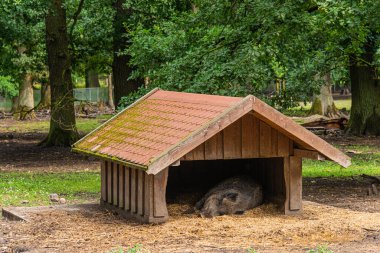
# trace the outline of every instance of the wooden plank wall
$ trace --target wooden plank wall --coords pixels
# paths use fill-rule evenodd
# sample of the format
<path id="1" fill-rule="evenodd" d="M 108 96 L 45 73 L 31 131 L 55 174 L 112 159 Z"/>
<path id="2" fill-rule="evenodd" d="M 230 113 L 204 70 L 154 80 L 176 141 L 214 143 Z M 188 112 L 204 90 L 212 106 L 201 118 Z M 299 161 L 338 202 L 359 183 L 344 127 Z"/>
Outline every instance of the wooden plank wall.
<path id="1" fill-rule="evenodd" d="M 166 220 L 168 216 L 166 206 L 166 198 L 165 200 L 167 177 L 167 169 L 156 175 L 147 175 L 144 171 L 127 167 L 117 163 L 109 161 L 103 161 L 101 167 L 101 197 L 102 203 L 107 203 L 108 206 L 113 206 L 128 216 L 133 216 L 147 222 Z"/>
<path id="2" fill-rule="evenodd" d="M 181 160 L 185 160 L 189 161 L 194 160 L 205 160 L 228 159 L 255 158 L 284 157 L 292 154 L 293 143 L 289 138 L 264 122 L 253 116 L 253 114 L 248 114 L 243 117 L 232 124 L 184 156 Z"/>

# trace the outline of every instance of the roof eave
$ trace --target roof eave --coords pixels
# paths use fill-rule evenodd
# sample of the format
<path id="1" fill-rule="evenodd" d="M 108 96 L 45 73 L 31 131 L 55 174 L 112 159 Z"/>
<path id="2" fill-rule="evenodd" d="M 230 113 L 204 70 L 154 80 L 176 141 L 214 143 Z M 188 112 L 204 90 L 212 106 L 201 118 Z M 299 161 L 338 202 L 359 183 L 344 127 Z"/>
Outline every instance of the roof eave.
<path id="1" fill-rule="evenodd" d="M 72 148 L 72 151 L 83 154 L 96 157 L 104 160 L 113 161 L 125 166 L 132 168 L 138 169 L 146 171 L 148 168 L 148 167 L 143 165 L 127 161 L 114 157 L 104 154 L 97 153 L 82 149 L 76 148 Z"/>
<path id="2" fill-rule="evenodd" d="M 253 107 L 254 115 L 265 122 L 271 126 L 275 128 L 290 138 L 301 144 L 309 147 L 315 150 L 330 160 L 331 160 L 346 168 L 351 165 L 351 159 L 346 155 L 342 152 L 331 145 L 319 137 L 309 131 L 289 118 L 285 116 L 276 110 L 260 100 L 256 98 L 253 102 Z"/>

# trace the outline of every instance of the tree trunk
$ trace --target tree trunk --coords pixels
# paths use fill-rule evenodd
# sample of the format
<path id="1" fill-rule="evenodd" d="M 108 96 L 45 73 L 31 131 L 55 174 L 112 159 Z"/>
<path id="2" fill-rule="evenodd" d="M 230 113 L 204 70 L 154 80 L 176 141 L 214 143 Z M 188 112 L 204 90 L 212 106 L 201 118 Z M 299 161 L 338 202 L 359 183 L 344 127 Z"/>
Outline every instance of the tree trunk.
<path id="1" fill-rule="evenodd" d="M 113 74 L 114 96 L 114 101 L 116 106 L 119 104 L 121 97 L 125 96 L 132 92 L 136 90 L 143 84 L 143 80 L 128 80 L 133 70 L 131 66 L 129 66 L 130 56 L 128 55 L 119 55 L 119 52 L 123 52 L 127 48 L 129 43 L 128 38 L 125 37 L 126 30 L 124 25 L 128 20 L 131 11 L 123 7 L 124 0 L 116 0 L 114 5 L 115 11 L 115 15 L 113 23 L 114 32 L 113 39 L 113 57 L 112 70 Z"/>
<path id="2" fill-rule="evenodd" d="M 374 42 L 369 41 L 365 47 L 365 52 L 361 56 L 361 60 L 352 60 L 350 68 L 351 89 L 352 97 L 351 113 L 349 122 L 347 132 L 357 135 L 380 135 L 380 83 L 376 73 L 376 69 L 370 65 L 373 61 L 375 50 Z"/>
<path id="3" fill-rule="evenodd" d="M 19 101 L 18 103 L 19 99 L 19 96 L 16 96 L 12 98 L 12 107 L 10 112 L 13 113 L 15 113 L 17 110 L 18 105 Z"/>
<path id="4" fill-rule="evenodd" d="M 106 80 L 106 81 L 108 88 L 108 106 L 112 108 L 113 109 L 115 109 L 115 107 L 113 99 L 113 95 L 112 74 L 109 74 Z"/>
<path id="5" fill-rule="evenodd" d="M 30 73 L 25 73 L 23 79 L 22 83 L 19 88 L 19 95 L 17 107 L 16 111 L 14 111 L 14 116 L 19 119 L 22 120 L 28 119 L 35 118 L 35 114 L 33 110 L 34 106 L 33 85 L 33 75 Z"/>
<path id="6" fill-rule="evenodd" d="M 49 74 L 49 81 L 51 88 L 51 117 L 49 134 L 43 143 L 48 146 L 52 145 L 61 146 L 69 146 L 79 139 L 77 128 L 76 128 L 74 107 L 73 86 L 71 76 L 71 67 L 67 29 L 66 20 L 66 10 L 65 10 L 61 0 L 50 0 L 50 7 L 46 19 L 46 44 L 48 60 Z"/>
<path id="7" fill-rule="evenodd" d="M 93 69 L 86 69 L 86 88 L 89 88 L 100 87 L 99 79 L 97 71 Z"/>
<path id="8" fill-rule="evenodd" d="M 339 110 L 335 106 L 332 94 L 332 81 L 330 73 L 327 74 L 322 77 L 324 82 L 320 89 L 320 94 L 314 96 L 313 102 L 309 114 L 313 115 L 317 114 L 332 118 L 340 115 L 340 114 Z"/>
<path id="9" fill-rule="evenodd" d="M 38 109 L 43 109 L 52 107 L 51 106 L 51 89 L 49 83 L 42 83 L 41 90 L 41 98 L 40 102 L 38 106 Z"/>

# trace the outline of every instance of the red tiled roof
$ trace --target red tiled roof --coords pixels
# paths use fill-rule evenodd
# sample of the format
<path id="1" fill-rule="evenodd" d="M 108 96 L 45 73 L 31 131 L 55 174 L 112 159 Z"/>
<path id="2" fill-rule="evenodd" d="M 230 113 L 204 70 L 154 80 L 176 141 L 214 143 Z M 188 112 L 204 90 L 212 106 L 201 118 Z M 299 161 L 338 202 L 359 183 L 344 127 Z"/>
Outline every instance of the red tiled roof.
<path id="1" fill-rule="evenodd" d="M 118 161 L 129 166 L 140 168 L 154 175 L 164 168 L 172 164 L 188 152 L 247 113 L 254 111 L 254 115 L 296 142 L 309 149 L 317 151 L 328 159 L 332 160 L 345 167 L 351 165 L 350 158 L 343 153 L 276 110 L 250 94 L 243 98 L 174 92 L 155 89 L 118 114 L 73 145 L 73 150 Z"/>
<path id="2" fill-rule="evenodd" d="M 126 162 L 147 167 L 152 159 L 158 156 L 172 146 L 180 142 L 192 133 L 243 99 L 241 98 L 176 92 L 157 90 L 126 109 L 78 142 L 74 146 L 75 151 L 76 150 L 116 159 Z"/>

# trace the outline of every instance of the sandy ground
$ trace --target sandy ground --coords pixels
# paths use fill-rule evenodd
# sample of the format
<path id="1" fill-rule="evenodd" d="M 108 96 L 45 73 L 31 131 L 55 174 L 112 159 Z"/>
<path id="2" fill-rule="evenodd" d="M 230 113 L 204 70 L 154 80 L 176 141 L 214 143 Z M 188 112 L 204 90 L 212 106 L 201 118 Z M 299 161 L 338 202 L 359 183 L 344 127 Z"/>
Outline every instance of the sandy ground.
<path id="1" fill-rule="evenodd" d="M 380 212 L 371 213 L 354 211 L 311 202 L 304 200 L 304 211 L 302 215 L 292 216 L 281 215 L 273 205 L 268 204 L 252 210 L 241 216 L 223 216 L 205 220 L 194 213 L 188 213 L 189 206 L 183 205 L 170 205 L 169 210 L 171 217 L 167 223 L 159 225 L 143 225 L 130 221 L 125 220 L 109 212 L 100 209 L 97 204 L 85 205 L 78 210 L 60 210 L 52 209 L 33 214 L 30 222 L 1 222 L 1 230 L 0 239 L 4 244 L 0 252 L 108 252 L 141 243 L 146 252 L 246 252 L 251 246 L 258 252 L 304 252 L 318 245 L 326 245 L 336 252 L 358 252 L 359 247 L 361 252 L 379 252 L 380 246 Z"/>

